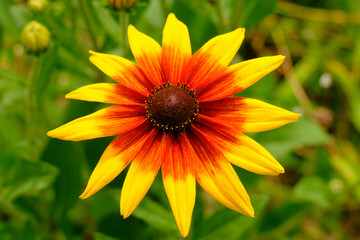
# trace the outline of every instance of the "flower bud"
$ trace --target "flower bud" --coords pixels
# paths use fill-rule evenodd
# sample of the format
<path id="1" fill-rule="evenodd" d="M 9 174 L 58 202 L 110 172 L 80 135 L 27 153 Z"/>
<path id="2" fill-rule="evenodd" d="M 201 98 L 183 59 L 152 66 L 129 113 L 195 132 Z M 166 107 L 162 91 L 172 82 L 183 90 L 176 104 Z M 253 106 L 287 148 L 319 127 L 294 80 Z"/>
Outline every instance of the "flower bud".
<path id="1" fill-rule="evenodd" d="M 39 12 L 43 10 L 48 3 L 48 1 L 46 0 L 28 0 L 28 6 L 31 10 L 35 12 Z"/>
<path id="2" fill-rule="evenodd" d="M 136 0 L 108 0 L 109 3 L 112 9 L 117 10 L 122 9 L 120 8 L 124 8 L 128 10 L 129 9 L 133 7 L 133 5 L 138 1 Z"/>
<path id="3" fill-rule="evenodd" d="M 22 43 L 27 51 L 30 53 L 38 54 L 39 53 L 46 50 L 48 48 L 50 41 L 50 33 L 47 27 L 36 21 L 32 21 L 26 25 L 22 31 L 21 37 Z"/>

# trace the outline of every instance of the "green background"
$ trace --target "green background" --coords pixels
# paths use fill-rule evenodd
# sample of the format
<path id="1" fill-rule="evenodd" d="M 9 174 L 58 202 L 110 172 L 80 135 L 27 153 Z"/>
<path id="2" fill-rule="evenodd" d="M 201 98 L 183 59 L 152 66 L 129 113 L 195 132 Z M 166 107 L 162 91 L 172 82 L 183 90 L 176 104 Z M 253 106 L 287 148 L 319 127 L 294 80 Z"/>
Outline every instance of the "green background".
<path id="1" fill-rule="evenodd" d="M 360 4 L 358 0 L 299 0 L 287 1 L 265 0 L 216 0 L 216 5 L 204 0 L 193 1 L 179 0 L 140 1 L 128 12 L 129 22 L 161 43 L 162 31 L 167 14 L 172 12 L 188 26 L 194 52 L 213 36 L 246 26 L 246 37 L 233 62 L 264 56 L 283 54 L 287 59 L 281 67 L 238 95 L 255 98 L 303 114 L 299 121 L 271 131 L 249 135 L 265 146 L 286 169 L 286 173 L 276 177 L 260 176 L 235 167 L 250 196 L 257 216 L 253 219 L 227 209 L 198 188 L 189 239 L 359 239 L 360 233 L 360 67 Z M 25 1 L 0 0 L 0 239 L 93 239 L 100 240 L 123 239 L 181 239 L 159 176 L 156 179 L 148 193 L 133 214 L 125 221 L 119 214 L 120 194 L 126 171 L 91 198 L 84 200 L 78 198 L 84 189 L 90 174 L 105 148 L 113 138 L 71 142 L 47 138 L 46 132 L 66 122 L 93 112 L 106 105 L 64 99 L 65 94 L 81 86 L 98 82 L 113 82 L 90 63 L 88 50 L 117 54 L 133 60 L 128 46 L 122 48 L 124 36 L 119 14 L 111 10 L 105 0 L 76 0 L 50 1 L 42 12 L 31 12 Z M 38 20 L 51 31 L 51 43 L 47 51 L 38 56 L 27 54 L 20 41 L 21 30 L 30 20 Z"/>

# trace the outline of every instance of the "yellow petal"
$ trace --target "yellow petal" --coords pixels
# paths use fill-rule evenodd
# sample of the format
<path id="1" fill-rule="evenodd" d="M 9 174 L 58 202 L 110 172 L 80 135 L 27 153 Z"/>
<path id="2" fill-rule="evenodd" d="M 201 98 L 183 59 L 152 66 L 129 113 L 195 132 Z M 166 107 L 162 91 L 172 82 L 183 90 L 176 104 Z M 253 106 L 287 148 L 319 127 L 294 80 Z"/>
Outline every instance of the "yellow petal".
<path id="1" fill-rule="evenodd" d="M 128 32 L 129 44 L 133 54 L 137 62 L 143 71 L 143 72 L 150 82 L 155 86 L 157 86 L 163 83 L 162 79 L 161 64 L 161 57 L 162 51 L 160 45 L 153 39 L 137 30 L 134 26 L 130 25 L 128 28 Z"/>
<path id="2" fill-rule="evenodd" d="M 150 138 L 144 146 L 140 153 L 133 161 L 130 167 L 123 185 L 120 202 L 120 208 L 121 214 L 125 219 L 133 212 L 145 195 L 150 187 L 155 178 L 164 158 L 166 149 L 166 134 L 160 131 L 155 138 Z"/>
<path id="3" fill-rule="evenodd" d="M 142 124 L 146 119 L 145 114 L 146 112 L 144 106 L 134 105 L 115 105 L 100 110 L 96 112 L 74 120 L 55 129 L 47 133 L 48 136 L 65 140 L 76 141 L 111 136 L 126 132 L 131 130 Z"/>
<path id="4" fill-rule="evenodd" d="M 271 175 L 277 175 L 284 172 L 284 168 L 277 162 L 269 152 L 258 143 L 252 139 L 247 136 L 243 134 L 239 136 L 239 144 L 228 145 L 229 148 L 224 152 L 225 157 L 233 164 L 238 166 L 244 169 L 258 174 Z"/>
<path id="5" fill-rule="evenodd" d="M 130 162 L 134 157 L 138 155 L 148 138 L 152 138 L 156 135 L 154 131 L 150 132 L 152 128 L 150 124 L 146 123 L 133 130 L 123 134 L 117 137 L 107 148 L 103 154 L 91 175 L 86 188 L 82 195 L 79 197 L 82 199 L 88 198 L 106 185 L 122 172 L 122 171 Z"/>
<path id="6" fill-rule="evenodd" d="M 166 79 L 166 81 L 174 84 L 178 82 L 182 83 L 181 76 L 183 69 L 187 63 L 190 58 L 192 53 L 191 48 L 190 39 L 188 30 L 185 24 L 178 20 L 172 12 L 168 16 L 163 32 L 162 49 L 162 55 L 163 69 Z"/>
<path id="7" fill-rule="evenodd" d="M 227 71 L 227 74 L 219 78 L 212 80 L 213 84 L 211 88 L 209 88 L 198 97 L 198 101 L 212 101 L 225 98 L 233 95 L 243 90 L 256 82 L 269 73 L 277 68 L 281 65 L 285 58 L 285 57 L 281 55 L 266 57 L 257 58 L 241 62 L 237 64 L 230 66 Z"/>
<path id="8" fill-rule="evenodd" d="M 94 55 L 90 56 L 90 61 L 95 65 L 102 71 L 107 75 L 115 80 L 121 84 L 131 89 L 136 91 L 145 96 L 146 96 L 150 93 L 149 89 L 151 90 L 154 86 L 144 77 L 136 64 L 126 59 L 119 56 L 108 54 L 99 53 L 91 51 L 89 52 Z"/>
<path id="9" fill-rule="evenodd" d="M 279 67 L 284 61 L 285 57 L 281 55 L 276 56 L 262 57 L 249 60 L 238 63 L 229 67 L 230 71 L 235 73 L 235 78 L 238 79 L 237 83 L 237 87 L 244 89 L 250 86 L 266 75 Z"/>
<path id="10" fill-rule="evenodd" d="M 210 40 L 193 55 L 184 73 L 184 78 L 188 79 L 188 83 L 197 93 L 203 91 L 201 90 L 207 86 L 213 83 L 211 82 L 217 79 L 213 76 L 220 76 L 226 69 L 234 57 L 238 50 L 244 38 L 245 29 L 240 28 L 231 32 L 221 35 L 215 37 Z"/>
<path id="11" fill-rule="evenodd" d="M 93 84 L 87 85 L 73 91 L 66 95 L 66 98 L 70 99 L 74 99 L 94 102 L 98 102 L 114 104 L 143 104 L 146 99 L 140 94 L 119 84 L 107 83 L 97 83 Z"/>
<path id="12" fill-rule="evenodd" d="M 246 98 L 231 97 L 215 101 L 200 103 L 201 114 L 197 119 L 199 122 L 202 118 L 215 126 L 216 124 L 218 129 L 229 128 L 242 132 L 258 132 L 273 129 L 298 120 L 301 115 L 289 111 L 264 102 L 256 99 Z M 220 125 L 225 125 L 224 127 L 220 127 Z"/>
<path id="13" fill-rule="evenodd" d="M 173 139 L 171 140 L 169 151 L 164 160 L 162 167 L 162 173 L 164 186 L 177 224 L 181 234 L 184 238 L 187 236 L 190 228 L 193 209 L 195 204 L 196 188 L 195 176 L 194 175 L 193 159 L 191 159 L 190 146 L 184 133 L 179 135 L 179 139 L 175 136 L 168 136 Z"/>
<path id="14" fill-rule="evenodd" d="M 286 124 L 297 121 L 301 115 L 289 111 L 284 109 L 264 102 L 256 99 L 244 98 L 244 102 L 243 106 L 238 110 L 242 112 L 243 117 L 243 121 L 241 126 L 242 132 L 259 132 L 269 130 L 280 127 Z"/>
<path id="15" fill-rule="evenodd" d="M 233 210 L 239 212 L 248 216 L 254 217 L 254 211 L 250 201 L 250 199 L 245 189 L 231 165 L 231 164 L 225 161 L 219 161 L 215 164 L 216 163 L 209 161 L 205 162 L 201 160 L 196 172 L 196 178 L 201 187 L 210 195 L 224 205 Z"/>
<path id="16" fill-rule="evenodd" d="M 193 148 L 196 153 L 195 165 L 196 169 L 195 173 L 196 175 L 196 179 L 202 188 L 213 197 L 224 205 L 233 210 L 249 216 L 254 216 L 254 211 L 250 201 L 250 199 L 245 189 L 231 165 L 225 158 L 217 147 L 212 143 L 210 139 L 203 135 L 196 127 L 192 127 L 188 134 L 192 134 L 189 139 Z"/>

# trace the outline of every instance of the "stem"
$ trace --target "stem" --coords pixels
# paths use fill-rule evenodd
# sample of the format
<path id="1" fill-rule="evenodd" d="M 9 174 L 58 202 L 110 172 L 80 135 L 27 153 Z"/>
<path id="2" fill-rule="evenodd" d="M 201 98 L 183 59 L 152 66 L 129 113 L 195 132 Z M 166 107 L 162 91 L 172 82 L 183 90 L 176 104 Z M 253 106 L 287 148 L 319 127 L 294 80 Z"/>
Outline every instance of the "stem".
<path id="1" fill-rule="evenodd" d="M 121 10 L 120 12 L 119 10 L 119 22 L 121 30 L 120 42 L 123 53 L 123 57 L 127 57 L 128 50 L 127 41 L 127 30 L 129 18 L 128 14 L 125 10 Z"/>
<path id="2" fill-rule="evenodd" d="M 218 18 L 218 22 L 219 32 L 222 33 L 225 31 L 224 18 L 223 14 L 220 0 L 215 0 L 215 5 L 216 13 Z"/>
<path id="3" fill-rule="evenodd" d="M 88 2 L 87 0 L 79 0 L 80 8 L 82 10 L 85 21 L 86 26 L 91 37 L 93 44 L 95 50 L 98 50 L 97 38 L 96 37 L 94 25 L 95 26 L 94 22 L 93 24 L 93 19 L 92 17 L 90 8 L 89 4 L 91 4 L 91 1 Z"/>
<path id="4" fill-rule="evenodd" d="M 37 80 L 41 66 L 42 62 L 42 53 L 39 57 L 34 60 L 33 69 L 32 75 L 29 78 L 28 90 L 28 94 L 26 104 L 26 128 L 27 140 L 29 144 L 29 156 L 31 160 L 36 160 L 38 156 L 38 149 L 36 145 L 37 143 L 37 132 L 38 134 L 37 127 L 37 114 L 36 90 Z"/>
<path id="5" fill-rule="evenodd" d="M 161 9 L 163 13 L 164 19 L 166 19 L 168 14 L 167 5 L 166 4 L 166 0 L 161 0 Z"/>
<path id="6" fill-rule="evenodd" d="M 293 65 L 291 59 L 291 55 L 288 46 L 286 45 L 284 33 L 282 31 L 280 27 L 270 31 L 276 47 L 280 53 L 286 57 L 286 61 L 283 62 L 282 67 L 284 74 L 285 78 L 288 82 L 290 87 L 296 98 L 305 111 L 309 116 L 313 116 L 314 112 L 314 109 L 309 98 L 306 93 L 295 74 Z"/>

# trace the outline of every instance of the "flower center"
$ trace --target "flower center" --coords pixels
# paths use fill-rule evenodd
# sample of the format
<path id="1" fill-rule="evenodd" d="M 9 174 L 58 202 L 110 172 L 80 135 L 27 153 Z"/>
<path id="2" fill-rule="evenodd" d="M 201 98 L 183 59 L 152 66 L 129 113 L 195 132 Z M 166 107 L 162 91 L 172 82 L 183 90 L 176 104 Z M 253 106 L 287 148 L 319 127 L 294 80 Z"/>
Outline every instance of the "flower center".
<path id="1" fill-rule="evenodd" d="M 194 91 L 189 89 L 189 87 L 184 84 L 180 85 L 180 84 L 175 85 L 168 83 L 154 89 L 153 96 L 149 96 L 149 100 L 146 101 L 147 107 L 146 106 L 147 112 L 148 121 L 152 122 L 154 126 L 156 126 L 162 129 L 166 132 L 174 131 L 178 131 L 182 132 L 185 128 L 193 122 L 196 117 L 198 113 L 198 103 Z"/>

